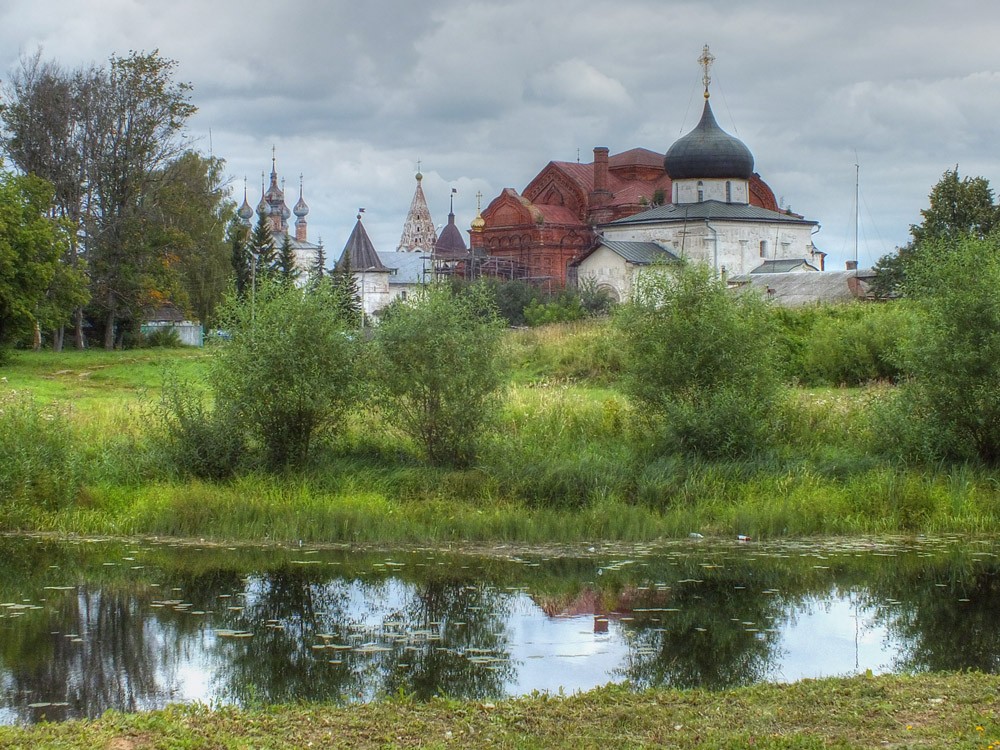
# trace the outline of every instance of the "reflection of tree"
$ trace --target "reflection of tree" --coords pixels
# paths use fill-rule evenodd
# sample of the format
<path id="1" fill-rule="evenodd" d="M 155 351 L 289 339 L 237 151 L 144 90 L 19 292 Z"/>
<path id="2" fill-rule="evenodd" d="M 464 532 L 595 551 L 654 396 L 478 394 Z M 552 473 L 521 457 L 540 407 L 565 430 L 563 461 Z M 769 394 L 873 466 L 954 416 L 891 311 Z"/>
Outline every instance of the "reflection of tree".
<path id="1" fill-rule="evenodd" d="M 635 613 L 635 619 L 624 624 L 624 632 L 630 648 L 623 674 L 634 686 L 718 689 L 750 684 L 762 680 L 773 667 L 775 645 L 779 636 L 773 632 L 765 632 L 784 609 L 783 602 L 772 596 L 751 595 L 735 596 L 734 581 L 728 577 L 705 580 L 697 585 L 686 584 L 674 594 L 669 606 L 680 611 L 656 613 L 658 621 L 653 621 L 652 614 Z"/>
<path id="2" fill-rule="evenodd" d="M 967 556 L 957 556 L 944 566 L 939 559 L 906 575 L 889 575 L 874 583 L 871 590 L 872 604 L 876 609 L 878 621 L 884 622 L 903 650 L 893 666 L 900 671 L 950 671 L 974 669 L 990 673 L 1000 672 L 1000 632 L 997 615 L 1000 610 L 1000 577 L 996 568 L 972 563 Z"/>
<path id="3" fill-rule="evenodd" d="M 467 697 L 499 696 L 509 672 L 503 630 L 506 617 L 505 596 L 494 589 L 468 585 L 466 579 L 432 579 L 411 584 L 395 579 L 312 581 L 304 569 L 284 569 L 254 578 L 247 590 L 245 610 L 227 626 L 252 632 L 252 638 L 219 641 L 214 649 L 226 659 L 220 659 L 227 697 L 242 702 L 284 702 L 300 699 L 345 701 L 370 698 L 402 691 L 424 697 L 439 694 Z M 489 652 L 501 658 L 486 664 L 468 658 Z"/>
<path id="4" fill-rule="evenodd" d="M 67 707 L 50 707 L 45 710 L 49 718 L 98 716 L 107 709 L 138 710 L 167 695 L 162 675 L 157 673 L 159 646 L 155 628 L 143 626 L 143 605 L 133 590 L 82 586 L 75 595 L 69 594 L 59 599 L 49 614 L 47 628 L 18 629 L 3 639 L 3 661 L 11 666 L 10 681 L 13 691 L 19 698 L 19 710 L 26 719 L 33 714 L 28 704 L 39 702 L 68 703 Z"/>
<path id="5" fill-rule="evenodd" d="M 330 631 L 324 626 L 328 622 L 338 622 L 348 627 L 354 616 L 350 611 L 348 595 L 351 582 L 344 579 L 323 580 L 305 567 L 283 566 L 275 570 L 252 576 L 236 602 L 244 602 L 244 609 L 225 620 L 225 627 L 252 633 L 252 637 L 244 639 L 218 638 L 214 647 L 221 690 L 224 697 L 245 704 L 286 702 L 298 700 L 339 700 L 349 695 L 352 689 L 351 673 L 328 663 L 331 656 L 319 657 L 313 647 L 322 642 L 319 636 Z"/>
<path id="6" fill-rule="evenodd" d="M 510 561 L 399 555 L 391 570 L 383 554 L 327 553 L 311 558 L 317 565 L 295 565 L 286 551 L 149 548 L 142 549 L 140 571 L 119 560 L 133 558 L 132 545 L 71 545 L 0 537 L 0 603 L 30 600 L 44 608 L 0 619 L 0 705 L 11 706 L 19 721 L 39 718 L 28 703 L 66 701 L 70 707 L 45 709 L 48 717 L 93 716 L 108 708 L 141 709 L 175 698 L 186 668 L 201 669 L 216 681 L 210 699 L 255 704 L 301 700 L 364 701 L 399 692 L 423 698 L 438 694 L 474 699 L 501 695 L 516 678 L 507 628 L 512 600 L 506 587 L 521 587 L 549 613 L 593 611 L 616 618 L 629 650 L 619 675 L 635 685 L 722 688 L 766 679 L 773 668 L 780 629 L 800 612 L 852 595 L 886 627 L 902 653 L 895 667 L 908 670 L 977 669 L 1000 672 L 1000 583 L 997 558 L 975 562 L 969 547 L 893 547 L 891 559 L 861 545 L 841 551 L 791 547 L 782 555 L 756 548 L 701 547 L 622 560 L 530 557 Z M 215 635 L 222 628 L 250 632 L 249 639 L 228 639 Z M 74 585 L 73 591 L 43 591 L 46 586 Z M 187 606 L 176 607 L 163 600 L 182 600 Z"/>
<path id="7" fill-rule="evenodd" d="M 438 694 L 465 699 L 497 697 L 503 694 L 505 685 L 513 676 L 514 666 L 510 663 L 506 627 L 510 604 L 510 595 L 485 585 L 471 585 L 456 576 L 427 579 L 413 587 L 411 598 L 399 614 L 412 630 L 440 632 L 441 642 L 424 638 L 399 640 L 383 670 L 386 677 L 384 693 L 403 691 L 423 700 Z M 409 666 L 400 669 L 401 662 Z"/>

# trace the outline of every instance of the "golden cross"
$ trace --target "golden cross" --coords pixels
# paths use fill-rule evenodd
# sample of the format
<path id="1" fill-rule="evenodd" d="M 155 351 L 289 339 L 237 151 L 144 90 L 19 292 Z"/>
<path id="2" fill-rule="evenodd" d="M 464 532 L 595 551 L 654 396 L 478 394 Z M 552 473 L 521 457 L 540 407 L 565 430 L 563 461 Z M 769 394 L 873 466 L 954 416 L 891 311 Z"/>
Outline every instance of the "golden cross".
<path id="1" fill-rule="evenodd" d="M 704 72 L 703 77 L 703 84 L 705 89 L 704 96 L 707 100 L 709 97 L 709 86 L 711 81 L 710 70 L 712 64 L 716 58 L 710 52 L 709 47 L 706 43 L 703 48 L 702 54 L 698 61 L 703 68 Z"/>

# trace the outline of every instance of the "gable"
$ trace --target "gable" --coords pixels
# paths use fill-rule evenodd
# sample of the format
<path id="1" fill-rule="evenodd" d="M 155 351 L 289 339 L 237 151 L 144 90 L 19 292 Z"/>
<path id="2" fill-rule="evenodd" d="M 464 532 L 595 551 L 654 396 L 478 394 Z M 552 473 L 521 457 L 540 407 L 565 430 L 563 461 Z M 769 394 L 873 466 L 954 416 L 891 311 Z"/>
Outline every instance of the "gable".
<path id="1" fill-rule="evenodd" d="M 501 193 L 482 213 L 483 218 L 489 228 L 518 226 L 536 223 L 536 215 L 540 217 L 537 209 L 526 199 L 510 188 L 505 188 Z"/>

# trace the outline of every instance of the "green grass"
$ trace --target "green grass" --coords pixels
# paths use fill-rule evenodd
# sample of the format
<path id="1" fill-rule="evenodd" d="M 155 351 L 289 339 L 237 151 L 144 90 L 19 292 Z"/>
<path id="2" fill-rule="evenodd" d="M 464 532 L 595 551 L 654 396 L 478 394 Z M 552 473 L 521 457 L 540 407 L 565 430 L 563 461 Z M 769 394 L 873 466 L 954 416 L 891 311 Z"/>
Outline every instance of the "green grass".
<path id="1" fill-rule="evenodd" d="M 159 350 L 116 352 L 18 353 L 3 373 L 0 395 L 31 391 L 35 406 L 17 420 L 1 415 L 5 464 L 0 470 L 0 529 L 115 534 L 154 534 L 220 538 L 363 542 L 479 541 L 566 542 L 598 540 L 646 541 L 697 533 L 729 537 L 744 533 L 760 539 L 796 535 L 899 533 L 990 533 L 1000 526 L 1000 483 L 997 472 L 963 465 L 901 466 L 869 454 L 865 410 L 891 386 L 792 390 L 782 443 L 752 462 L 725 462 L 659 455 L 654 429 L 618 390 L 560 376 L 555 354 L 575 351 L 600 328 L 590 325 L 562 326 L 511 333 L 513 339 L 552 351 L 528 360 L 549 375 L 526 377 L 524 368 L 508 391 L 503 416 L 477 465 L 467 470 L 436 469 L 418 461 L 414 447 L 392 429 L 376 407 L 351 416 L 346 433 L 318 451 L 307 471 L 280 475 L 250 472 L 220 484 L 193 480 L 179 473 L 156 443 L 157 427 L 150 410 L 168 369 L 195 381 L 204 374 L 211 351 Z"/>
<path id="2" fill-rule="evenodd" d="M 242 710 L 227 707 L 179 706 L 142 714 L 108 713 L 96 720 L 0 728 L 0 748 L 41 748 L 138 750 L 156 748 L 296 748 L 319 747 L 382 748 L 522 748 L 526 749 L 633 748 L 807 750 L 823 748 L 947 748 L 995 750 L 1000 744 L 1000 714 L 997 702 L 1000 677 L 979 674 L 931 675 L 809 680 L 790 685 L 761 685 L 724 692 L 657 690 L 634 693 L 624 688 L 611 686 L 569 697 L 538 695 L 498 702 L 456 701 L 442 698 L 423 703 L 400 697 L 360 706 L 301 705 Z"/>
<path id="3" fill-rule="evenodd" d="M 19 351 L 12 353 L 10 364 L 0 368 L 0 389 L 30 390 L 41 402 L 63 402 L 81 410 L 117 408 L 152 397 L 159 393 L 166 371 L 174 372 L 180 377 L 192 380 L 202 376 L 210 355 L 211 349 L 161 349 L 155 348 L 124 351 L 68 350 L 60 353 Z"/>

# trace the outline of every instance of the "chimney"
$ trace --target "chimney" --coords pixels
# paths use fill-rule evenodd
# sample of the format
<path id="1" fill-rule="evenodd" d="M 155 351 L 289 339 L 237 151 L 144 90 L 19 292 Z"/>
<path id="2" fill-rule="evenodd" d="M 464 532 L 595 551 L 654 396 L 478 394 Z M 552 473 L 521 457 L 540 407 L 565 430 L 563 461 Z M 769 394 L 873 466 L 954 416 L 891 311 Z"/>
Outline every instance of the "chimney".
<path id="1" fill-rule="evenodd" d="M 607 191 L 608 175 L 608 161 L 609 149 L 606 147 L 594 147 L 594 193 L 601 193 Z"/>
<path id="2" fill-rule="evenodd" d="M 851 271 L 856 271 L 858 268 L 858 260 L 847 260 L 846 263 L 846 270 Z"/>

